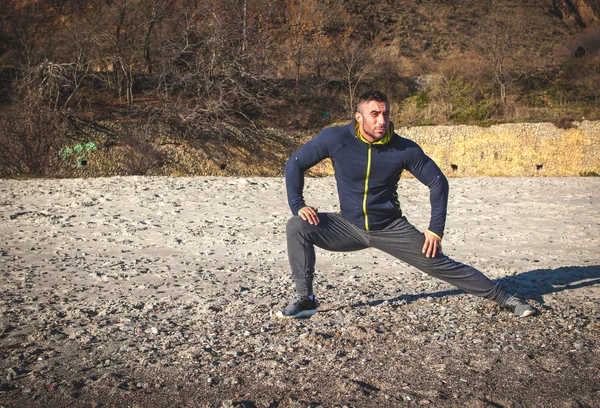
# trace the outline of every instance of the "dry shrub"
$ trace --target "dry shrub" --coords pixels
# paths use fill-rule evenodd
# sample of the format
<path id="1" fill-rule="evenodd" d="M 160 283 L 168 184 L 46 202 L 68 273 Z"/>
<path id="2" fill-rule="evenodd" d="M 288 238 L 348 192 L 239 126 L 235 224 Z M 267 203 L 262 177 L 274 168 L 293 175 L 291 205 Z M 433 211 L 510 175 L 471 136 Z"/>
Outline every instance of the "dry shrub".
<path id="1" fill-rule="evenodd" d="M 10 109 L 3 110 L 0 114 L 0 175 L 5 176 L 27 175 L 32 176 L 42 176 L 53 175 L 61 166 L 59 155 L 60 149 L 68 143 L 67 123 L 64 117 L 58 113 L 44 106 L 34 105 L 30 106 L 23 103 L 16 105 Z"/>
<path id="2" fill-rule="evenodd" d="M 561 129 L 567 129 L 576 128 L 575 124 L 574 126 L 575 119 L 571 117 L 562 117 L 552 122 L 557 127 Z"/>
<path id="3" fill-rule="evenodd" d="M 123 148 L 123 162 L 124 174 L 131 175 L 144 175 L 157 173 L 164 164 L 165 160 L 165 155 L 157 149 L 153 139 L 145 127 L 122 125 L 121 129 L 120 142 Z"/>

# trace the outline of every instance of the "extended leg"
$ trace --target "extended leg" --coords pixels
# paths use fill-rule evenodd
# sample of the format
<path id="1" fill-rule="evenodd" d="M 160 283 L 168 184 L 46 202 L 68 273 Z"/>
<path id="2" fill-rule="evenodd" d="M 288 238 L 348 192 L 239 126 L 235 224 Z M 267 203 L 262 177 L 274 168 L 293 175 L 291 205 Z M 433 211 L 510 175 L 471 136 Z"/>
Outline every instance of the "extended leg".
<path id="1" fill-rule="evenodd" d="M 444 254 L 439 254 L 434 258 L 427 258 L 422 252 L 424 240 L 424 235 L 413 226 L 404 218 L 402 218 L 385 229 L 380 231 L 376 231 L 371 234 L 371 246 L 380 249 L 428 274 L 445 281 L 461 289 L 470 294 L 495 301 L 502 305 L 510 297 L 498 284 L 492 281 L 479 271 L 472 267 L 453 260 Z"/>

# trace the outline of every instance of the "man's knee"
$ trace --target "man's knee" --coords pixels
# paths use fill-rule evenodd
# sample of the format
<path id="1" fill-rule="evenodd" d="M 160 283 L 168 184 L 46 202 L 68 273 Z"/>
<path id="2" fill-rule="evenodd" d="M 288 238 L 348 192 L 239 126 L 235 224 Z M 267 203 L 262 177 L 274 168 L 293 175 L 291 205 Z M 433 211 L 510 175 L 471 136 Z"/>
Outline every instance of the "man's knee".
<path id="1" fill-rule="evenodd" d="M 291 236 L 296 235 L 301 233 L 311 226 L 310 224 L 299 216 L 292 216 L 288 221 L 286 227 L 286 235 Z"/>

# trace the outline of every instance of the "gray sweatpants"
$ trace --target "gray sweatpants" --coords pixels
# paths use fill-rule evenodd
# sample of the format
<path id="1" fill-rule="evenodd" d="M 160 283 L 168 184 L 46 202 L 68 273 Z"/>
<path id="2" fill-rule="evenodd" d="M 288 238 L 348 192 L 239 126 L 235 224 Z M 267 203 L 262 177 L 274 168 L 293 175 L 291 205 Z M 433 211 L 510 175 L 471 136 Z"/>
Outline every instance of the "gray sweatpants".
<path id="1" fill-rule="evenodd" d="M 495 301 L 502 305 L 509 296 L 501 287 L 475 268 L 455 261 L 440 252 L 435 258 L 427 258 L 422 252 L 424 241 L 424 234 L 420 232 L 403 216 L 384 229 L 375 231 L 365 231 L 358 228 L 348 221 L 340 213 L 319 213 L 320 223 L 316 226 L 310 224 L 296 215 L 288 221 L 286 230 L 288 255 L 297 294 L 303 296 L 313 295 L 313 279 L 316 260 L 314 246 L 331 251 L 354 251 L 372 247 L 383 251 L 413 266 L 426 273 L 449 283 L 471 294 Z"/>

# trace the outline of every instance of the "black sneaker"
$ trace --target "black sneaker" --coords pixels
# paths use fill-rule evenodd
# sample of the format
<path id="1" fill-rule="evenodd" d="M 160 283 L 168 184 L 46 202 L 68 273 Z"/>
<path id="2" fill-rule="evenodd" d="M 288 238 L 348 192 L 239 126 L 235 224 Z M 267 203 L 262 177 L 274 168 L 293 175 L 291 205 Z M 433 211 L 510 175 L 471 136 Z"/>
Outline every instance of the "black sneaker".
<path id="1" fill-rule="evenodd" d="M 317 312 L 317 304 L 316 300 L 312 300 L 308 297 L 296 295 L 294 301 L 284 308 L 276 312 L 276 315 L 281 318 L 308 318 Z"/>
<path id="2" fill-rule="evenodd" d="M 520 318 L 525 317 L 537 315 L 539 312 L 537 309 L 529 305 L 519 298 L 515 296 L 512 296 L 506 300 L 503 306 L 511 311 Z"/>

